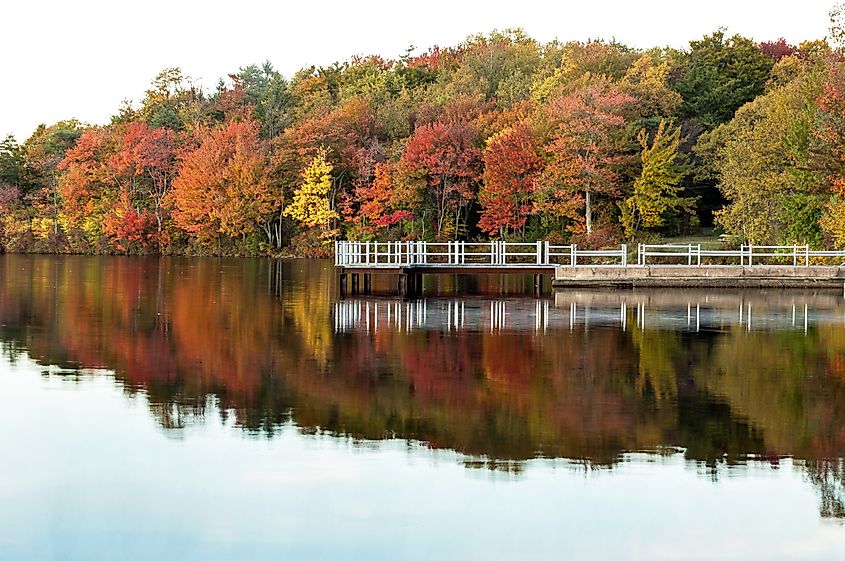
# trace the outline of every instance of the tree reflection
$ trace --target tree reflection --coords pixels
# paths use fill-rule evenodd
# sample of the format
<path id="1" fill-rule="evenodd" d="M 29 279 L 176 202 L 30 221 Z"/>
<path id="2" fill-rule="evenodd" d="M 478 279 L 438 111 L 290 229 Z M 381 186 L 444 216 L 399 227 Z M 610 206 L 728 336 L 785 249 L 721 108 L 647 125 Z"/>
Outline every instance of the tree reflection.
<path id="1" fill-rule="evenodd" d="M 818 490 L 820 497 L 820 516 L 827 518 L 845 518 L 845 467 L 841 458 L 837 460 L 830 460 L 808 461 L 805 465 L 806 473 L 808 478 Z"/>
<path id="2" fill-rule="evenodd" d="M 635 329 L 634 307 L 622 308 L 619 325 L 544 324 L 550 312 L 538 305 L 537 329 L 522 329 L 511 303 L 501 329 L 465 328 L 408 329 L 407 321 L 336 330 L 334 272 L 329 264 L 312 261 L 279 262 L 242 260 L 9 256 L 0 257 L 0 347 L 10 361 L 24 350 L 43 365 L 111 369 L 127 392 L 146 392 L 153 415 L 167 431 L 205 420 L 212 410 L 247 430 L 270 435 L 291 419 L 303 432 L 323 432 L 363 439 L 404 438 L 465 453 L 466 465 L 519 473 L 523 461 L 537 456 L 572 459 L 593 466 L 614 466 L 627 451 L 683 449 L 687 458 L 709 466 L 744 463 L 749 456 L 776 460 L 787 455 L 802 460 L 809 480 L 820 490 L 822 515 L 843 518 L 843 458 L 845 444 L 845 327 L 831 323 L 814 326 L 808 332 L 751 329 L 741 324 L 698 333 L 661 327 Z M 494 282 L 476 282 L 478 291 Z"/>

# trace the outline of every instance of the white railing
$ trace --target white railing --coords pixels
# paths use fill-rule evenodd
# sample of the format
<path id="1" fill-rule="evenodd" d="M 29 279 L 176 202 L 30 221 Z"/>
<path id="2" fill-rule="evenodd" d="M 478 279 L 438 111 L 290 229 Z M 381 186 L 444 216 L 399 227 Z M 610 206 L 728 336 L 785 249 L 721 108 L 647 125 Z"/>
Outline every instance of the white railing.
<path id="1" fill-rule="evenodd" d="M 498 241 L 474 243 L 461 241 L 437 242 L 404 241 L 384 242 L 336 241 L 335 246 L 335 265 L 340 267 L 393 268 L 416 265 L 423 265 L 433 267 L 444 266 L 533 268 L 563 266 L 577 267 L 581 266 L 628 267 L 628 247 L 624 244 L 617 249 L 579 249 L 576 245 L 555 245 L 545 241 L 530 243 L 517 243 Z M 733 266 L 746 267 L 770 265 L 785 265 L 809 267 L 812 263 L 845 266 L 845 251 L 810 250 L 808 245 L 772 246 L 742 245 L 739 249 L 714 250 L 704 248 L 699 244 L 639 244 L 636 253 L 636 266 Z"/>
<path id="2" fill-rule="evenodd" d="M 665 244 L 661 245 L 639 244 L 637 254 L 637 262 L 639 266 L 672 265 L 703 266 L 712 265 L 748 267 L 770 265 L 785 265 L 809 267 L 812 262 L 841 265 L 845 264 L 845 251 L 810 250 L 808 245 L 775 246 L 767 245 L 742 245 L 739 249 L 725 250 L 716 250 L 702 249 L 701 244 Z M 649 262 L 648 257 L 656 258 Z"/>
<path id="3" fill-rule="evenodd" d="M 414 265 L 439 266 L 496 267 L 552 267 L 560 265 L 579 266 L 627 266 L 627 246 L 623 245 L 618 249 L 604 250 L 583 250 L 574 245 L 553 245 L 546 241 L 530 243 L 517 243 L 498 241 L 475 243 L 461 241 L 439 242 L 421 242 L 413 241 L 379 242 L 337 241 L 335 245 L 335 265 L 375 268 L 391 268 Z"/>

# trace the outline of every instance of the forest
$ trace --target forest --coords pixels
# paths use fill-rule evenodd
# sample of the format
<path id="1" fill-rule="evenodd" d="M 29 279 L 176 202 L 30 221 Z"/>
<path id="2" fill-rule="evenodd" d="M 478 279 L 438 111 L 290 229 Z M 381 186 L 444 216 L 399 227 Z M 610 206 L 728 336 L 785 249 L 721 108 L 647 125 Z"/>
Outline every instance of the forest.
<path id="1" fill-rule="evenodd" d="M 832 12 L 829 37 L 793 45 L 782 39 L 760 42 L 719 29 L 678 49 L 658 47 L 642 50 L 612 41 L 540 43 L 518 29 L 471 36 L 458 46 L 409 50 L 395 60 L 363 55 L 326 67 L 307 67 L 286 78 L 268 62 L 239 69 L 209 93 L 177 67 L 159 72 L 139 103 L 125 102 L 105 125 L 90 125 L 71 119 L 39 127 L 22 144 L 9 135 L 0 145 L 0 252 L 324 256 L 335 239 L 382 240 L 549 240 L 595 247 L 721 232 L 730 244 L 808 244 L 812 247 L 845 247 L 845 46 L 841 6 Z"/>

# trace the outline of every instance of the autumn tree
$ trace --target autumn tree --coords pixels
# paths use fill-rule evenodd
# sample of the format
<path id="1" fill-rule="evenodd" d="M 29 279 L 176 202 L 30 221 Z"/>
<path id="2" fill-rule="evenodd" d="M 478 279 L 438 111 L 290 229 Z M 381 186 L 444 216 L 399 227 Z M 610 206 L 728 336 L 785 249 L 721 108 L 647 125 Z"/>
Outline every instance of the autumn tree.
<path id="1" fill-rule="evenodd" d="M 121 149 L 108 160 L 116 175 L 128 177 L 132 186 L 133 196 L 139 200 L 138 208 L 151 208 L 155 220 L 157 235 L 161 238 L 166 210 L 165 200 L 177 171 L 176 160 L 177 137 L 173 131 L 162 127 L 152 128 L 144 122 L 131 123 L 123 137 Z"/>
<path id="2" fill-rule="evenodd" d="M 118 140 L 114 129 L 104 127 L 87 129 L 68 152 L 56 168 L 62 173 L 58 189 L 61 200 L 61 210 L 59 214 L 59 222 L 65 231 L 77 230 L 84 233 L 88 242 L 96 243 L 103 234 L 103 224 L 105 216 L 109 213 L 119 198 L 119 189 L 114 182 L 114 175 L 107 164 L 108 158 L 116 152 Z"/>
<path id="3" fill-rule="evenodd" d="M 845 171 L 845 82 L 845 64 L 832 56 L 828 61 L 821 93 L 818 97 L 819 118 L 815 134 L 818 144 L 814 153 L 814 164 L 828 184 L 831 197 L 827 204 L 821 223 L 825 232 L 838 247 L 845 247 Z"/>
<path id="4" fill-rule="evenodd" d="M 479 201 L 482 208 L 478 225 L 483 232 L 504 237 L 508 234 L 518 232 L 523 235 L 527 219 L 533 210 L 533 195 L 543 162 L 538 153 L 537 143 L 531 130 L 527 125 L 522 124 L 504 130 L 489 139 L 483 156 L 484 164 L 484 182 L 479 192 Z"/>
<path id="5" fill-rule="evenodd" d="M 38 176 L 38 185 L 27 197 L 29 203 L 41 219 L 48 221 L 52 235 L 57 237 L 59 233 L 59 209 L 60 205 L 58 165 L 83 132 L 81 123 L 74 119 L 59 122 L 49 126 L 39 125 L 35 131 L 25 143 L 25 147 L 28 161 Z"/>
<path id="6" fill-rule="evenodd" d="M 394 180 L 393 175 L 396 171 L 397 167 L 393 164 L 385 162 L 376 164 L 374 170 L 374 177 L 370 184 L 356 188 L 356 198 L 360 204 L 358 217 L 360 221 L 359 230 L 354 233 L 360 236 L 371 236 L 382 232 L 386 229 L 414 220 L 414 215 L 403 207 L 414 207 L 413 203 L 409 204 L 407 200 L 403 197 L 404 193 Z"/>
<path id="7" fill-rule="evenodd" d="M 662 119 L 650 143 L 648 131 L 644 128 L 639 131 L 637 139 L 642 149 L 641 154 L 642 169 L 634 184 L 633 194 L 619 205 L 623 213 L 621 217 L 626 236 L 632 239 L 639 229 L 652 229 L 664 226 L 668 215 L 682 208 L 688 208 L 693 201 L 680 197 L 681 183 L 684 173 L 679 152 L 680 139 L 680 128 L 669 125 Z"/>
<path id="8" fill-rule="evenodd" d="M 461 221 L 466 219 L 465 212 L 474 197 L 476 184 L 481 175 L 481 152 L 476 146 L 477 132 L 473 125 L 464 121 L 449 123 L 436 123 L 419 127 L 409 140 L 402 158 L 403 164 L 425 181 L 427 198 L 430 200 L 434 213 L 436 237 L 440 238 L 456 236 L 462 231 Z"/>
<path id="9" fill-rule="evenodd" d="M 181 170 L 173 182 L 172 190 L 165 198 L 173 207 L 173 218 L 177 226 L 194 235 L 204 245 L 216 240 L 221 235 L 236 237 L 250 234 L 261 226 L 271 244 L 276 242 L 269 225 L 276 217 L 281 204 L 280 196 L 271 184 L 267 174 L 267 159 L 266 144 L 258 137 L 259 126 L 255 121 L 246 120 L 239 122 L 231 121 L 215 129 L 204 129 L 199 132 L 199 146 L 181 157 Z"/>
<path id="10" fill-rule="evenodd" d="M 782 37 L 775 41 L 769 41 L 761 42 L 759 45 L 760 50 L 765 54 L 771 57 L 776 64 L 778 62 L 783 58 L 794 54 L 798 52 L 798 48 L 790 44 Z"/>
<path id="11" fill-rule="evenodd" d="M 602 76 L 592 77 L 583 85 L 570 92 L 561 94 L 549 103 L 549 119 L 553 124 L 552 139 L 546 148 L 551 158 L 544 173 L 545 186 L 539 202 L 539 210 L 570 218 L 576 223 L 576 231 L 582 226 L 588 235 L 592 233 L 593 199 L 596 195 L 617 196 L 620 185 L 620 174 L 613 168 L 619 161 L 619 134 L 626 121 L 623 111 L 634 99 L 623 92 L 617 85 Z"/>
<path id="12" fill-rule="evenodd" d="M 727 232 L 748 243 L 757 244 L 786 243 L 805 243 L 818 244 L 820 240 L 819 220 L 824 202 L 820 190 L 820 178 L 811 165 L 813 136 L 819 109 L 815 100 L 821 92 L 821 74 L 817 66 L 810 64 L 799 77 L 743 106 L 731 121 L 715 130 L 710 136 L 717 145 L 715 163 L 718 179 L 718 186 L 728 203 L 717 215 L 717 221 Z"/>
<path id="13" fill-rule="evenodd" d="M 633 109 L 641 117 L 646 119 L 670 117 L 675 115 L 683 100 L 682 96 L 670 86 L 671 67 L 667 56 L 659 51 L 652 50 L 639 57 L 628 69 L 620 82 L 621 89 L 636 100 Z"/>
<path id="14" fill-rule="evenodd" d="M 332 174 L 333 166 L 327 162 L 327 149 L 321 149 L 311 162 L 303 171 L 300 185 L 295 191 L 290 205 L 285 208 L 284 214 L 293 218 L 306 227 L 319 227 L 325 234 L 333 220 L 335 220 L 340 216 L 330 207 L 329 196 L 332 185 Z"/>

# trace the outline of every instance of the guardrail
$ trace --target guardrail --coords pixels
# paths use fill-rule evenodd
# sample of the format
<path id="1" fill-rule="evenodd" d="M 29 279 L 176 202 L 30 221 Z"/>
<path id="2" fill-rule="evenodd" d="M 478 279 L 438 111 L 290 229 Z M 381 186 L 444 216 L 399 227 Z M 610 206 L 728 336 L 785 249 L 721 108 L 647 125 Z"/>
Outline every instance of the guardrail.
<path id="1" fill-rule="evenodd" d="M 574 266 L 582 265 L 627 267 L 627 246 L 623 244 L 619 249 L 601 250 L 583 250 L 574 245 L 553 245 L 546 241 L 527 243 L 495 241 L 483 243 L 473 243 L 461 241 L 439 242 L 400 241 L 394 242 L 375 242 L 335 241 L 335 265 L 380 268 L 392 268 L 411 265 L 444 266 L 528 267 L 565 265 Z"/>
<path id="2" fill-rule="evenodd" d="M 838 265 L 845 265 L 845 251 L 821 250 L 810 250 L 809 245 L 742 245 L 739 249 L 729 250 L 716 250 L 702 249 L 701 244 L 639 244 L 637 251 L 637 265 L 671 265 L 703 266 L 712 265 L 749 267 L 767 265 L 785 265 L 809 267 L 813 262 L 829 264 L 838 260 Z M 655 258 L 649 264 L 648 257 Z"/>
<path id="3" fill-rule="evenodd" d="M 547 241 L 528 243 L 496 241 L 475 243 L 461 241 L 439 242 L 404 241 L 379 242 L 335 241 L 335 265 L 339 267 L 392 268 L 415 265 L 431 266 L 501 267 L 534 267 L 577 266 L 629 267 L 628 245 L 622 244 L 619 248 L 597 250 L 579 249 L 576 244 L 554 245 Z M 739 249 L 717 250 L 703 249 L 700 244 L 638 244 L 636 252 L 636 266 L 727 266 L 748 267 L 768 265 L 785 265 L 809 267 L 811 263 L 845 265 L 845 251 L 810 250 L 808 245 L 772 246 L 742 245 Z"/>

